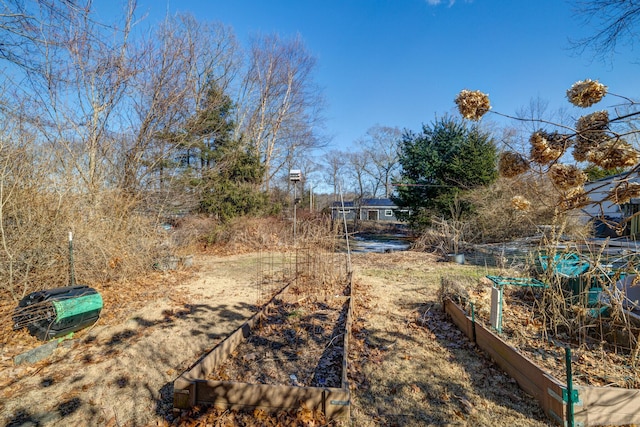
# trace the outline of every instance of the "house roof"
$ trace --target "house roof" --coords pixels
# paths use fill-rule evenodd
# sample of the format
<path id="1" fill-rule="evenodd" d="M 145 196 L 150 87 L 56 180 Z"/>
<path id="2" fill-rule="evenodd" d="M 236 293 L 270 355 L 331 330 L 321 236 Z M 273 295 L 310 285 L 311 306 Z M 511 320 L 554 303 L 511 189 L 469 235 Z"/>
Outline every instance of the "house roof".
<path id="1" fill-rule="evenodd" d="M 360 207 L 367 207 L 390 208 L 397 208 L 397 206 L 392 200 L 385 198 L 365 198 L 360 202 Z M 344 207 L 352 208 L 356 206 L 354 201 L 344 201 Z M 333 202 L 333 207 L 340 208 L 343 204 L 339 201 Z"/>
<path id="2" fill-rule="evenodd" d="M 387 198 L 380 198 L 376 199 L 364 199 L 363 202 L 363 206 L 373 206 L 392 207 L 397 207 L 395 203 L 391 200 Z"/>

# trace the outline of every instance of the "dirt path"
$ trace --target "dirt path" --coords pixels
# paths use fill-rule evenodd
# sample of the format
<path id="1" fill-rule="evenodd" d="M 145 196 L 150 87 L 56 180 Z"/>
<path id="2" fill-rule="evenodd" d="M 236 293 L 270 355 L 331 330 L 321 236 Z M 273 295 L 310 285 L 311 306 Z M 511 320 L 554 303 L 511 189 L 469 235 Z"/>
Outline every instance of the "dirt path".
<path id="1" fill-rule="evenodd" d="M 201 355 L 236 329 L 255 311 L 256 289 L 250 285 L 255 282 L 255 255 L 220 257 L 198 257 L 196 261 L 199 272 L 184 283 L 173 283 L 168 277 L 161 283 L 156 283 L 160 291 L 156 293 L 156 298 L 118 323 L 101 321 L 88 331 L 80 331 L 75 339 L 61 343 L 50 358 L 36 365 L 14 367 L 9 362 L 15 354 L 12 348 L 3 348 L 2 383 L 0 410 L 0 425 L 52 425 L 77 426 L 156 425 L 157 421 L 170 414 L 172 406 L 172 381 Z M 109 305 L 105 300 L 104 314 L 108 313 Z"/>
<path id="2" fill-rule="evenodd" d="M 112 318 L 107 316 L 91 329 L 77 333 L 75 339 L 61 343 L 50 358 L 35 365 L 13 366 L 12 357 L 27 349 L 11 342 L 0 350 L 0 425 L 131 426 L 162 425 L 171 418 L 172 383 L 180 373 L 244 322 L 255 310 L 258 291 L 254 285 L 259 267 L 257 254 L 227 257 L 201 256 L 196 258 L 196 276 L 176 283 L 175 276 L 160 277 L 149 292 L 143 302 L 114 297 L 105 301 L 104 313 L 117 304 L 127 316 Z M 406 252 L 386 254 L 366 254 L 354 256 L 356 316 L 352 353 L 353 425 L 358 427 L 381 426 L 469 425 L 480 426 L 546 426 L 546 419 L 533 400 L 475 350 L 439 313 L 434 305 L 440 274 L 450 274 L 450 264 L 440 263 L 427 254 Z M 464 274 L 483 275 L 477 268 L 463 266 Z M 417 325 L 417 318 L 428 319 L 427 327 Z"/>
<path id="3" fill-rule="evenodd" d="M 355 297 L 358 320 L 353 334 L 361 342 L 353 346 L 351 357 L 355 373 L 353 414 L 354 425 L 359 427 L 382 426 L 466 425 L 471 426 L 546 426 L 548 421 L 533 399 L 520 390 L 516 384 L 479 353 L 458 330 L 449 323 L 436 304 L 441 275 L 483 276 L 485 272 L 481 268 L 468 266 L 453 268 L 452 264 L 437 262 L 435 258 L 425 253 L 405 252 L 389 254 L 367 254 L 354 257 Z"/>

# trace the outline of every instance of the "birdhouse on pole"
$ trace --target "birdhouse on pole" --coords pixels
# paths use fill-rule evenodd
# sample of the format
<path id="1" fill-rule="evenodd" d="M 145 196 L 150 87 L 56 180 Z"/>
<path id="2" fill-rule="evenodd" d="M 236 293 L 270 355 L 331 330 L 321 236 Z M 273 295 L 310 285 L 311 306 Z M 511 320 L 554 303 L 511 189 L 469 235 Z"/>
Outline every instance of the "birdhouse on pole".
<path id="1" fill-rule="evenodd" d="M 301 181 L 301 171 L 298 169 L 291 169 L 289 175 L 289 180 L 294 183 Z"/>

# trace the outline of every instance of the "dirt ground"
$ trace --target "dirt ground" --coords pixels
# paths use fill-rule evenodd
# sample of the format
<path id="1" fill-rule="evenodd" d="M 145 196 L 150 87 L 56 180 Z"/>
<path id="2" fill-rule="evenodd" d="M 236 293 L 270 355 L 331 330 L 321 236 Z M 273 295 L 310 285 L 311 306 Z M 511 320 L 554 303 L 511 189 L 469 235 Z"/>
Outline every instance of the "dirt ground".
<path id="1" fill-rule="evenodd" d="M 4 322 L 0 334 L 0 425 L 20 426 L 152 426 L 172 424 L 175 420 L 172 408 L 172 384 L 178 375 L 237 328 L 256 311 L 256 305 L 266 290 L 256 284 L 256 278 L 266 273 L 257 253 L 231 256 L 198 255 L 193 270 L 158 274 L 147 283 L 133 285 L 125 291 L 94 285 L 104 296 L 105 304 L 102 317 L 93 327 L 75 334 L 72 340 L 63 341 L 49 358 L 33 365 L 14 365 L 13 357 L 41 344 L 25 332 L 11 333 L 8 321 Z M 487 273 L 483 268 L 439 262 L 433 255 L 414 252 L 353 255 L 355 317 L 352 343 L 349 354 L 352 395 L 352 426 L 387 426 L 467 425 L 472 426 L 544 426 L 550 423 L 534 400 L 481 354 L 444 318 L 436 302 L 441 276 L 453 274 L 481 277 Z"/>

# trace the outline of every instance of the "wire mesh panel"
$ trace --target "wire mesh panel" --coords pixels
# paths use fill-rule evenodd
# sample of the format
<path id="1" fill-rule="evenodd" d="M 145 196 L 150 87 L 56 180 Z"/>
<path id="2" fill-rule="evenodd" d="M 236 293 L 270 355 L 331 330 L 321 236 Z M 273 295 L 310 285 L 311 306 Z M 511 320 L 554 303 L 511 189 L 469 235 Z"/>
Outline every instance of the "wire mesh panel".
<path id="1" fill-rule="evenodd" d="M 299 248 L 294 251 L 281 253 L 277 252 L 259 252 L 256 264 L 256 286 L 258 303 L 262 303 L 269 299 L 278 291 L 288 284 L 292 284 L 299 295 L 308 296 L 313 294 L 335 292 L 334 285 L 344 283 L 347 279 L 346 254 L 305 248 Z"/>

